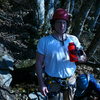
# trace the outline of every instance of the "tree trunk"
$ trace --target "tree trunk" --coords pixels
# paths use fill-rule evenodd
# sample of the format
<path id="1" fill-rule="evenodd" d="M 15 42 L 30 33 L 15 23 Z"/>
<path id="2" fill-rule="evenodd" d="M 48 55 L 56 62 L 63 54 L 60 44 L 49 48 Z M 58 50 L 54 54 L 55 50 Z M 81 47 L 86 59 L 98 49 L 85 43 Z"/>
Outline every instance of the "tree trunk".
<path id="1" fill-rule="evenodd" d="M 95 7 L 94 18 L 89 24 L 90 30 L 92 30 L 93 31 L 97 23 L 98 19 L 100 15 L 100 0 L 96 0 Z"/>
<path id="2" fill-rule="evenodd" d="M 47 21 L 51 19 L 52 17 L 52 15 L 54 11 L 54 0 L 48 0 L 46 4 L 46 19 Z"/>
<path id="3" fill-rule="evenodd" d="M 79 12 L 75 18 L 75 20 L 73 20 L 72 33 L 73 34 L 77 36 L 79 35 L 80 31 L 82 25 L 81 24 L 84 19 L 86 16 L 86 15 L 90 8 L 92 3 L 95 1 L 93 0 L 84 2 L 83 3 Z"/>
<path id="4" fill-rule="evenodd" d="M 96 33 L 93 40 L 92 41 L 90 45 L 86 51 L 87 57 L 89 58 L 93 55 L 95 50 L 100 43 L 100 24 L 96 31 Z"/>
<path id="5" fill-rule="evenodd" d="M 36 12 L 36 19 L 34 19 L 38 21 L 38 26 L 39 24 L 38 28 L 41 28 L 42 27 L 44 23 L 45 13 L 45 5 L 43 4 L 45 4 L 44 0 L 35 0 L 36 4 L 35 2 L 36 6 L 36 9 L 37 7 Z M 33 7 L 33 9 L 34 9 L 34 8 Z"/>
<path id="6" fill-rule="evenodd" d="M 93 2 L 90 7 L 87 11 L 82 21 L 79 34 L 78 33 L 78 37 L 79 39 L 82 34 L 84 30 L 83 29 L 87 18 L 93 6 Z"/>

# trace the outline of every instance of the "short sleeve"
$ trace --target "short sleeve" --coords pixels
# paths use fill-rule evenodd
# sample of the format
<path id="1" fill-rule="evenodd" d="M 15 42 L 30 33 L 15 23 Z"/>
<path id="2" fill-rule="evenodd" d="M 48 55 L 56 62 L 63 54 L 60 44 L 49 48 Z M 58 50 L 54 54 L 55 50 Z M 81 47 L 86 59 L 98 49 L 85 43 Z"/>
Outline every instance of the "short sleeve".
<path id="1" fill-rule="evenodd" d="M 38 42 L 37 46 L 37 50 L 35 50 L 39 53 L 44 55 L 45 53 L 45 42 L 44 38 L 41 38 Z"/>
<path id="2" fill-rule="evenodd" d="M 75 44 L 78 49 L 83 49 L 82 45 L 81 44 L 76 36 L 72 36 L 72 40 L 73 40 Z"/>
<path id="3" fill-rule="evenodd" d="M 81 44 L 76 36 L 74 36 L 74 42 L 77 48 L 82 49 L 83 49 L 82 45 Z"/>
<path id="4" fill-rule="evenodd" d="M 75 40 L 76 47 L 81 48 L 82 48 L 81 44 L 76 36 L 76 42 Z"/>

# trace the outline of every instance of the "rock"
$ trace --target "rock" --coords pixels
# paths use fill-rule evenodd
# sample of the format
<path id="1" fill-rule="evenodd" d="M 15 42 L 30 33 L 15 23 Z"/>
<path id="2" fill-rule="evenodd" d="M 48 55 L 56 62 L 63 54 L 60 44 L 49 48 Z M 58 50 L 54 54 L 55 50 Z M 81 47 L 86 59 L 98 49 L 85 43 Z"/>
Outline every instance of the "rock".
<path id="1" fill-rule="evenodd" d="M 29 94 L 29 98 L 32 100 L 46 100 L 48 99 L 39 92 L 35 93 L 36 92 L 33 92 Z"/>
<path id="2" fill-rule="evenodd" d="M 13 66 L 14 62 L 13 58 L 11 56 L 5 55 L 3 56 L 2 57 L 2 61 L 0 61 L 0 86 L 4 86 L 9 87 L 12 80 L 12 76 L 9 71 L 12 70 L 14 70 Z"/>
<path id="3" fill-rule="evenodd" d="M 13 66 L 14 64 L 14 60 L 11 56 L 5 55 L 1 58 L 3 58 L 2 64 L 7 67 L 8 67 L 8 69 L 13 71 L 14 70 Z"/>
<path id="4" fill-rule="evenodd" d="M 0 100 L 16 100 L 14 94 L 12 94 L 8 88 L 4 87 L 0 87 Z"/>
<path id="5" fill-rule="evenodd" d="M 32 100 L 38 100 L 38 97 L 37 96 L 34 92 L 29 94 L 29 98 Z"/>
<path id="6" fill-rule="evenodd" d="M 12 75 L 6 72 L 4 72 L 0 71 L 0 86 L 5 86 L 9 87 L 12 80 Z"/>
<path id="7" fill-rule="evenodd" d="M 0 43 L 0 59 L 1 61 L 2 57 L 7 51 L 3 44 Z"/>
<path id="8" fill-rule="evenodd" d="M 12 95 L 8 89 L 12 81 L 12 75 L 10 74 L 10 70 L 14 70 L 13 66 L 14 64 L 14 59 L 9 55 L 7 50 L 5 46 L 2 44 L 0 44 L 0 100 L 16 100 L 14 98 L 14 94 L 12 97 Z"/>

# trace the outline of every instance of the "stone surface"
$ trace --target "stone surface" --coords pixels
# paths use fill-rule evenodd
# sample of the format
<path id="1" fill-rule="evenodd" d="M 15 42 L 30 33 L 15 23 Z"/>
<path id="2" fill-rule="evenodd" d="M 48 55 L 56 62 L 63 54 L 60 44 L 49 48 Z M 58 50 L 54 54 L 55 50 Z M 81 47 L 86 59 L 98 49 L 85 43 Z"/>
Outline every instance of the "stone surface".
<path id="1" fill-rule="evenodd" d="M 43 96 L 40 92 L 34 93 L 36 92 L 33 92 L 29 94 L 29 98 L 32 100 L 39 100 L 37 99 L 42 100 L 47 100 L 45 96 Z"/>
<path id="2" fill-rule="evenodd" d="M 0 62 L 0 86 L 4 86 L 9 87 L 12 80 L 12 76 L 9 71 L 12 70 L 14 70 L 13 65 L 14 65 L 14 61 L 12 57 L 8 55 L 4 55 L 0 58 L 2 59 Z"/>

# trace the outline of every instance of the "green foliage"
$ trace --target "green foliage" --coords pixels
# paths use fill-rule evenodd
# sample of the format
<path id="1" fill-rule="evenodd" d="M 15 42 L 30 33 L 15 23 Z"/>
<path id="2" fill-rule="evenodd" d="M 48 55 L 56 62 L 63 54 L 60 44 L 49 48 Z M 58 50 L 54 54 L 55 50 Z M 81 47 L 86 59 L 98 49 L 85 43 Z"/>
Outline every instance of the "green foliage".
<path id="1" fill-rule="evenodd" d="M 35 59 L 28 59 L 26 60 L 17 61 L 19 62 L 16 64 L 17 69 L 18 68 L 26 68 L 31 66 L 35 64 Z"/>

